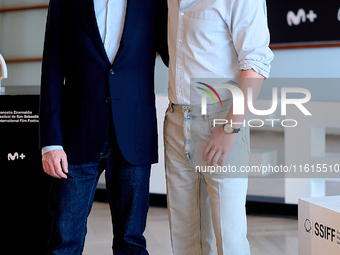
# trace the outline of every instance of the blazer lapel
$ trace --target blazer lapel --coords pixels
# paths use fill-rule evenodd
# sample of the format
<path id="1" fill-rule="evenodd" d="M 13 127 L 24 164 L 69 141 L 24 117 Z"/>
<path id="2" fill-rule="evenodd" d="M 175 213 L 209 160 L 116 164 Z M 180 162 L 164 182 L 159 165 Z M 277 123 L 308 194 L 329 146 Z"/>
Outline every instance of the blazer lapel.
<path id="1" fill-rule="evenodd" d="M 95 15 L 94 6 L 93 0 L 70 0 L 72 3 L 74 10 L 82 24 L 84 28 L 87 32 L 93 43 L 103 58 L 110 64 L 111 64 L 108 58 L 99 32 Z"/>

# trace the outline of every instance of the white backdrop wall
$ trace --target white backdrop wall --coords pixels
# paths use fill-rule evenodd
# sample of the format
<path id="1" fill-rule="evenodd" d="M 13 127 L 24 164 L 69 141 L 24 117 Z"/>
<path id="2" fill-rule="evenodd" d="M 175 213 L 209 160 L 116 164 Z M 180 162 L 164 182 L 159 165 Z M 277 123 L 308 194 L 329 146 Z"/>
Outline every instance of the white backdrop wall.
<path id="1" fill-rule="evenodd" d="M 35 57 L 40 57 L 42 54 L 44 33 L 46 20 L 47 10 L 30 10 L 32 11 L 9 12 L 0 14 L 0 52 L 6 58 Z M 334 48 L 322 48 L 282 50 L 278 50 L 274 51 L 275 57 L 272 65 L 271 78 L 340 78 L 340 47 Z M 41 62 L 31 62 L 29 63 L 13 63 L 8 65 L 9 78 L 3 82 L 3 85 L 34 85 L 39 86 L 41 73 Z M 157 94 L 167 94 L 168 76 L 167 70 L 158 56 L 156 63 L 156 71 L 155 75 L 156 87 L 155 89 Z M 49 2 L 48 0 L 0 0 L 0 7 L 20 5 L 41 4 L 45 4 Z M 267 88 L 263 87 L 264 91 Z"/>
<path id="2" fill-rule="evenodd" d="M 11 12 L 5 12 L 0 14 L 0 52 L 5 58 L 37 57 L 42 56 L 43 43 L 44 33 L 46 21 L 47 9 L 42 9 L 40 10 L 19 11 Z M 40 85 L 41 66 L 41 62 L 30 62 L 28 63 L 14 63 L 8 64 L 8 79 L 1 84 L 5 85 Z M 47 4 L 49 0 L 0 0 L 0 7 L 24 5 Z"/>
<path id="3" fill-rule="evenodd" d="M 335 47 L 333 48 L 320 48 L 302 49 L 282 50 L 278 50 L 274 51 L 275 57 L 272 64 L 272 68 L 270 76 L 272 78 L 340 78 L 340 47 Z"/>
<path id="4" fill-rule="evenodd" d="M 22 57 L 37 57 L 42 55 L 43 41 L 46 19 L 47 10 L 32 10 L 30 11 L 9 12 L 0 14 L 0 52 L 5 58 Z M 340 47 L 335 48 L 323 48 L 287 50 L 278 50 L 274 51 L 275 57 L 272 65 L 271 78 L 340 78 Z M 4 85 L 39 85 L 40 81 L 40 73 L 41 63 L 25 63 L 23 64 L 9 64 L 9 77 L 7 81 L 4 81 Z M 157 61 L 156 86 L 156 93 L 167 93 L 167 70 L 160 61 Z M 0 7 L 20 5 L 41 4 L 45 4 L 49 2 L 48 0 L 0 0 Z"/>

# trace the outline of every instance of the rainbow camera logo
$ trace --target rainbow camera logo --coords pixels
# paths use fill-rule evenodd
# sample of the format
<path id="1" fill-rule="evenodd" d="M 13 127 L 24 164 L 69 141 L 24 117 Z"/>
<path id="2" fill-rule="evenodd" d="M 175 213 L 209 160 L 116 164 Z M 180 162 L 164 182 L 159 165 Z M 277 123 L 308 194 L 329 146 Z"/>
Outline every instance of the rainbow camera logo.
<path id="1" fill-rule="evenodd" d="M 205 83 L 201 82 L 197 82 L 197 83 L 205 86 L 211 90 L 217 97 L 222 107 L 222 102 L 220 97 L 216 90 L 211 86 Z M 212 93 L 208 90 L 204 88 L 198 87 L 196 87 L 196 88 L 201 90 L 207 93 L 213 100 L 215 104 L 216 106 L 217 104 L 217 103 Z M 206 105 L 206 101 L 205 99 L 205 103 Z"/>

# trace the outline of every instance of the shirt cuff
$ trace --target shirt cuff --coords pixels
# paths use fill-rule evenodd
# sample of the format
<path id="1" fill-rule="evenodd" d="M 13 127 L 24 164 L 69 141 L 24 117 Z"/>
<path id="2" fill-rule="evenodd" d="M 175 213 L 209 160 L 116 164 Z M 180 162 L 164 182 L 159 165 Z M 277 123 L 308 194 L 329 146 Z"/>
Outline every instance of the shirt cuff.
<path id="1" fill-rule="evenodd" d="M 50 146 L 46 146 L 42 148 L 42 155 L 43 155 L 48 152 L 53 150 L 57 150 L 59 149 L 63 150 L 63 147 L 59 145 L 54 145 Z"/>
<path id="2" fill-rule="evenodd" d="M 257 63 L 254 61 L 244 60 L 246 61 L 242 61 L 240 65 L 240 70 L 247 70 L 252 69 L 256 72 L 260 74 L 266 78 L 268 78 L 269 77 L 270 65 L 266 65 L 261 63 Z"/>

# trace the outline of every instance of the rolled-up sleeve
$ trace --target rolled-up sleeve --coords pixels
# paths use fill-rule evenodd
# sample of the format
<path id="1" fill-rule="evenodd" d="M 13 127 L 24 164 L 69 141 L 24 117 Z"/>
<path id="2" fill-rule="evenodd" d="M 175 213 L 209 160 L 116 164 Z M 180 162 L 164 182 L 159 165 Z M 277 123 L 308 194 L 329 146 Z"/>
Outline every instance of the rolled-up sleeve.
<path id="1" fill-rule="evenodd" d="M 271 66 L 271 62 L 273 58 L 273 54 L 269 47 L 270 36 L 267 23 L 266 6 L 265 0 L 232 0 L 229 9 L 229 16 L 227 20 L 235 49 L 238 55 L 240 70 L 247 70 L 252 69 L 268 79 Z"/>

